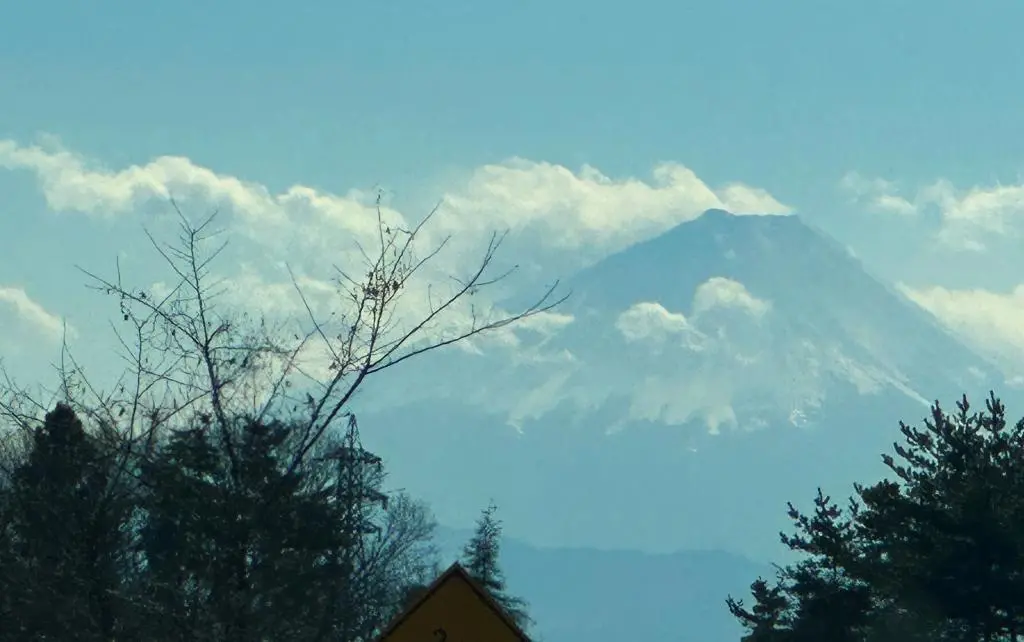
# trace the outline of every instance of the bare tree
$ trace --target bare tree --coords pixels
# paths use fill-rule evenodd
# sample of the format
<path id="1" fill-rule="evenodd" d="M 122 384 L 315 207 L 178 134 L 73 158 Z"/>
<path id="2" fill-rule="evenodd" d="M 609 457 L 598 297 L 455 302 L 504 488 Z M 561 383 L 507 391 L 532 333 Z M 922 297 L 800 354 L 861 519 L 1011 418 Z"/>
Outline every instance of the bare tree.
<path id="1" fill-rule="evenodd" d="M 381 517 L 380 528 L 368 537 L 361 550 L 357 569 L 359 581 L 366 587 L 362 604 L 365 613 L 358 634 L 359 639 L 366 640 L 374 639 L 395 615 L 404 608 L 406 595 L 411 587 L 429 584 L 438 573 L 438 550 L 433 541 L 436 524 L 427 506 L 404 492 L 392 497 L 387 510 Z"/>
<path id="2" fill-rule="evenodd" d="M 417 241 L 436 209 L 410 230 L 391 227 L 383 219 L 378 198 L 376 247 L 361 248 L 364 264 L 361 276 L 337 267 L 334 281 L 338 296 L 335 307 L 322 319 L 293 275 L 292 282 L 307 316 L 299 330 L 220 305 L 225 283 L 214 276 L 211 266 L 226 246 L 213 226 L 215 214 L 194 225 L 172 201 L 181 228 L 177 244 L 160 243 L 147 232 L 153 247 L 174 277 L 173 285 L 159 290 L 126 284 L 119 268 L 113 279 L 84 270 L 93 288 L 117 298 L 123 327 L 113 327 L 127 366 L 124 377 L 109 391 L 91 385 L 68 350 L 63 353 L 59 397 L 115 435 L 128 440 L 136 452 L 151 449 L 158 429 L 185 411 L 201 414 L 218 432 L 222 447 L 233 461 L 237 447 L 230 431 L 232 413 L 254 411 L 257 418 L 272 414 L 302 415 L 304 427 L 290 467 L 295 470 L 330 427 L 350 413 L 349 403 L 368 378 L 406 360 L 511 325 L 554 308 L 567 298 L 556 295 L 557 281 L 528 306 L 511 313 L 471 308 L 471 322 L 446 335 L 433 333 L 466 301 L 510 276 L 511 271 L 494 273 L 494 260 L 505 234 L 493 234 L 477 261 L 463 275 L 449 275 L 455 285 L 439 297 L 431 286 L 426 311 L 418 318 L 399 318 L 399 303 L 410 294 L 409 282 L 448 246 L 448 237 L 420 254 Z M 308 357 L 318 352 L 329 360 L 326 375 L 311 372 Z M 9 395 L 2 409 L 16 412 Z"/>
<path id="3" fill-rule="evenodd" d="M 293 273 L 292 285 L 305 317 L 277 322 L 223 304 L 227 283 L 216 276 L 214 266 L 226 245 L 215 228 L 216 214 L 194 224 L 171 202 L 180 224 L 177 242 L 162 243 L 147 231 L 151 246 L 170 274 L 170 286 L 144 287 L 126 282 L 119 266 L 111 278 L 82 269 L 94 289 L 116 299 L 120 319 L 112 325 L 125 365 L 122 376 L 110 386 L 91 382 L 65 341 L 57 368 L 59 388 L 42 394 L 18 387 L 9 377 L 0 381 L 0 420 L 14 427 L 3 434 L 10 453 L 19 453 L 44 414 L 57 400 L 70 406 L 87 424 L 110 461 L 103 504 L 145 494 L 143 469 L 173 433 L 200 425 L 212 437 L 227 463 L 228 484 L 244 492 L 240 452 L 246 436 L 239 431 L 239 418 L 283 420 L 293 427 L 283 479 L 308 470 L 311 456 L 323 452 L 324 437 L 351 423 L 350 401 L 370 377 L 410 359 L 514 324 L 557 307 L 566 297 L 556 295 L 557 283 L 544 291 L 533 303 L 510 313 L 466 304 L 511 275 L 495 269 L 494 262 L 505 235 L 494 233 L 476 261 L 463 272 L 426 290 L 427 303 L 418 316 L 403 315 L 403 300 L 418 293 L 412 284 L 448 245 L 448 237 L 423 251 L 419 240 L 434 211 L 409 230 L 385 223 L 378 199 L 376 239 L 371 247 L 360 247 L 364 263 L 359 271 L 337 269 L 333 281 L 337 295 L 329 312 L 321 315 Z M 355 635 L 365 637 L 401 600 L 404 584 L 422 581 L 429 572 L 417 561 L 433 527 L 426 508 L 401 496 L 378 516 L 379 531 L 367 533 L 354 561 L 353 574 L 362 578 L 364 598 L 373 612 L 356 625 Z M 135 547 L 123 562 L 141 576 L 145 563 Z M 468 306 L 469 321 L 457 327 L 448 322 Z M 139 594 L 139 609 L 157 608 Z M 325 359 L 327 368 L 315 370 L 315 355 Z"/>

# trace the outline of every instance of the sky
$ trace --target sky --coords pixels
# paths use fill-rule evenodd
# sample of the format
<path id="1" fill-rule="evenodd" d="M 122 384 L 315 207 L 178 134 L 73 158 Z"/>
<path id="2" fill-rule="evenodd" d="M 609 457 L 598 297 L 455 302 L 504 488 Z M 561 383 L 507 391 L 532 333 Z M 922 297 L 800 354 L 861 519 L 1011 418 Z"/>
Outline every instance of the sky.
<path id="1" fill-rule="evenodd" d="M 64 330 L 63 320 L 87 357 L 109 366 L 108 317 L 117 313 L 110 300 L 88 289 L 77 266 L 110 275 L 119 256 L 125 274 L 145 284 L 160 278 L 141 229 L 173 235 L 167 199 L 172 195 L 197 217 L 217 208 L 235 243 L 228 267 L 245 304 L 289 309 L 286 262 L 317 288 L 331 263 L 350 259 L 374 222 L 373 198 L 382 189 L 389 220 L 410 222 L 443 202 L 431 239 L 452 233 L 456 241 L 436 269 L 457 270 L 495 228 L 512 230 L 503 257 L 520 265 L 530 286 L 563 275 L 716 206 L 743 213 L 795 213 L 845 243 L 876 274 L 896 286 L 983 352 L 1024 355 L 1024 255 L 1018 251 L 1024 226 L 1024 82 L 1024 50 L 1016 27 L 1024 21 L 1024 4 L 1003 0 L 972 4 L 942 0 L 850 3 L 786 0 L 774 2 L 538 2 L 270 2 L 146 3 L 106 0 L 89 3 L 37 0 L 0 7 L 0 325 L 0 354 L 29 380 L 44 375 Z"/>

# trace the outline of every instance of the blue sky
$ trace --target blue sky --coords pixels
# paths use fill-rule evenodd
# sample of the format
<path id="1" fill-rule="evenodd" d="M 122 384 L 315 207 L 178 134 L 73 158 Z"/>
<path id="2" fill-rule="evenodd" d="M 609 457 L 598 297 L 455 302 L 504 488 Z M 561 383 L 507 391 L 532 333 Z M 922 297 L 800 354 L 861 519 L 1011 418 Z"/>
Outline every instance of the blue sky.
<path id="1" fill-rule="evenodd" d="M 785 205 L 848 244 L 876 272 L 897 283 L 977 345 L 991 351 L 1024 350 L 1024 297 L 1019 232 L 1024 229 L 1022 57 L 1017 25 L 1024 23 L 1024 6 L 1016 2 L 739 2 L 442 2 L 215 2 L 201 3 L 81 2 L 37 0 L 0 9 L 0 286 L 6 308 L 0 319 L 28 337 L 46 333 L 45 314 L 68 317 L 85 337 L 98 330 L 105 302 L 83 289 L 73 264 L 104 270 L 118 253 L 139 257 L 140 225 L 156 212 L 162 188 L 192 194 L 195 209 L 229 201 L 232 225 L 261 226 L 222 182 L 236 176 L 259 194 L 281 195 L 297 184 L 343 200 L 380 185 L 389 188 L 395 208 L 413 217 L 443 195 L 460 204 L 444 225 L 476 242 L 485 228 L 507 225 L 526 231 L 515 249 L 552 274 L 573 268 L 565 248 L 595 257 L 689 217 L 699 204 Z M 325 216 L 311 200 L 290 209 L 272 198 L 269 205 L 318 225 Z M 682 164 L 695 175 L 670 174 L 667 189 L 651 172 L 662 162 Z M 8 339 L 1 354 L 26 356 L 25 343 Z M 734 182 L 749 191 L 726 198 L 721 188 Z M 310 248 L 294 238 L 279 254 Z M 543 251 L 552 229 L 566 238 Z M 502 163 L 512 157 L 527 159 L 511 169 Z M 252 241 L 266 249 L 271 232 Z M 180 161 L 150 164 L 168 155 Z"/>

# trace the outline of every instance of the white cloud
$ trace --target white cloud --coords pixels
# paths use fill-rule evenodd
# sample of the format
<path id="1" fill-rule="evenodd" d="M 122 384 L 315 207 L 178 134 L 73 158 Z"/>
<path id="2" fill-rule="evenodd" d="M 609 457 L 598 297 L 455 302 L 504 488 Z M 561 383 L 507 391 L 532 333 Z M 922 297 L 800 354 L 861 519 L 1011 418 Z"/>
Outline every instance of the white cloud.
<path id="1" fill-rule="evenodd" d="M 250 262 L 239 264 L 238 271 L 232 276 L 224 279 L 223 294 L 225 301 L 231 305 L 241 307 L 248 306 L 258 300 L 261 311 L 268 315 L 282 319 L 306 318 L 308 313 L 296 289 L 297 284 L 311 310 L 321 317 L 329 313 L 338 296 L 337 287 L 329 281 L 311 277 L 301 273 L 296 275 L 295 283 L 291 282 L 285 265 L 279 264 L 259 268 Z"/>
<path id="2" fill-rule="evenodd" d="M 668 162 L 655 167 L 651 179 L 628 178 L 614 179 L 587 165 L 578 171 L 550 163 L 515 159 L 479 167 L 461 179 L 438 187 L 443 202 L 421 238 L 420 255 L 450 234 L 449 246 L 412 284 L 399 312 L 400 318 L 419 318 L 434 300 L 478 257 L 492 231 L 510 231 L 495 268 L 519 263 L 527 276 L 538 280 L 561 276 L 696 216 L 708 208 L 723 208 L 738 214 L 784 214 L 790 210 L 763 189 L 732 183 L 717 190 L 708 186 L 689 168 Z M 377 210 L 373 195 L 356 190 L 339 195 L 296 184 L 278 193 L 257 182 L 223 174 L 179 156 L 165 156 L 124 168 L 110 168 L 65 148 L 51 138 L 33 146 L 0 139 L 0 167 L 34 173 L 50 209 L 106 217 L 167 211 L 167 200 L 173 197 L 187 214 L 204 214 L 216 207 L 233 237 L 234 248 L 245 242 L 238 255 L 251 261 L 222 276 L 240 303 L 282 314 L 302 313 L 283 265 L 290 264 L 314 305 L 323 307 L 331 296 L 330 280 L 335 265 L 347 271 L 362 269 L 363 248 L 372 249 L 377 240 Z M 572 319 L 558 315 L 544 315 L 462 346 L 476 352 L 484 341 L 514 349 L 519 346 L 519 334 L 531 331 L 540 342 Z M 467 327 L 477 313 L 513 291 L 505 289 L 486 299 L 484 293 L 451 310 L 443 326 L 430 331 L 443 333 Z M 429 202 L 421 212 L 406 214 L 386 205 L 380 209 L 386 225 L 406 230 L 426 213 Z"/>
<path id="3" fill-rule="evenodd" d="M 914 215 L 917 210 L 915 204 L 897 195 L 898 188 L 894 183 L 880 178 L 867 178 L 855 172 L 849 172 L 840 180 L 840 187 L 849 194 L 854 202 L 865 205 L 873 210 L 888 213 L 903 215 Z"/>
<path id="4" fill-rule="evenodd" d="M 10 140 L 0 140 L 0 168 L 29 170 L 36 175 L 48 206 L 55 211 L 73 211 L 95 216 L 107 217 L 152 211 L 155 204 L 166 210 L 167 201 L 172 198 L 182 203 L 189 214 L 194 210 L 204 214 L 214 208 L 225 211 L 237 231 L 280 254 L 298 249 L 321 253 L 325 250 L 334 250 L 334 254 L 356 252 L 355 244 L 372 242 L 377 229 L 377 213 L 371 197 L 357 191 L 342 195 L 326 194 L 302 185 L 295 185 L 276 195 L 261 184 L 217 173 L 184 157 L 163 156 L 144 164 L 117 170 L 108 168 L 64 148 L 49 138 L 45 144 L 24 146 Z M 408 226 L 407 221 L 397 212 L 386 207 L 381 210 L 385 222 L 393 226 Z"/>
<path id="5" fill-rule="evenodd" d="M 64 323 L 61 318 L 49 312 L 40 304 L 31 298 L 23 288 L 13 287 L 0 287 L 0 303 L 5 304 L 13 309 L 14 313 L 31 328 L 51 339 L 58 339 L 63 336 L 64 328 Z M 68 329 L 69 336 L 74 336 L 74 329 L 69 324 Z"/>
<path id="6" fill-rule="evenodd" d="M 613 179 L 587 165 L 577 172 L 556 164 L 514 159 L 477 168 L 465 180 L 441 189 L 445 197 L 432 229 L 433 239 L 451 233 L 463 248 L 478 247 L 481 237 L 497 229 L 510 229 L 512 241 L 522 237 L 550 260 L 573 256 L 588 262 L 695 217 L 708 208 L 723 208 L 738 214 L 784 214 L 791 210 L 762 189 L 731 183 L 716 191 L 699 179 L 692 170 L 673 162 L 657 165 L 649 182 L 635 178 Z M 43 144 L 26 146 L 10 140 L 0 140 L 0 167 L 33 171 L 51 208 L 100 215 L 115 215 L 136 211 L 149 202 L 175 197 L 229 210 L 243 229 L 278 247 L 285 236 L 294 245 L 328 247 L 340 238 L 369 241 L 376 229 L 376 213 L 367 194 L 356 190 L 343 195 L 326 193 L 298 184 L 276 194 L 261 184 L 218 173 L 182 157 L 165 156 L 120 170 L 103 167 L 49 140 Z M 392 225 L 408 225 L 410 219 L 395 210 L 384 208 L 385 219 Z M 565 249 L 578 251 L 568 256 Z"/>
<path id="7" fill-rule="evenodd" d="M 771 309 L 771 303 L 757 298 L 750 294 L 742 283 L 723 277 L 713 277 L 697 287 L 694 294 L 692 308 L 692 319 L 688 319 L 683 313 L 670 311 L 658 302 L 642 302 L 634 304 L 617 317 L 615 327 L 627 342 L 652 342 L 661 345 L 673 338 L 678 344 L 690 350 L 701 351 L 709 345 L 710 338 L 701 330 L 701 317 L 713 310 L 726 308 L 739 311 L 754 318 L 761 318 Z"/>
<path id="8" fill-rule="evenodd" d="M 715 308 L 730 308 L 743 310 L 754 317 L 762 317 L 771 307 L 770 302 L 759 299 L 750 294 L 744 285 L 734 280 L 722 277 L 713 277 L 698 287 L 694 296 L 694 314 L 701 314 Z"/>
<path id="9" fill-rule="evenodd" d="M 792 208 L 777 201 L 770 193 L 763 189 L 739 183 L 729 183 L 716 192 L 721 202 L 721 208 L 735 214 L 766 215 L 780 215 L 792 213 Z"/>
<path id="10" fill-rule="evenodd" d="M 546 312 L 525 319 L 514 325 L 516 328 L 525 331 L 533 332 L 544 337 L 549 337 L 557 333 L 569 325 L 573 323 L 575 319 L 573 315 L 554 312 Z"/>
<path id="11" fill-rule="evenodd" d="M 259 188 L 230 177 L 219 176 L 208 169 L 196 166 L 186 158 L 167 156 L 158 158 L 143 166 L 135 165 L 119 171 L 110 170 L 61 147 L 52 137 L 44 145 L 22 146 L 11 140 L 0 140 L 0 166 L 9 169 L 24 169 L 33 171 L 37 176 L 49 206 L 56 210 L 71 210 L 109 216 L 131 211 L 143 202 L 154 198 L 167 199 L 179 188 L 198 188 L 207 192 L 202 195 L 211 200 L 225 200 L 240 204 L 245 212 L 259 212 L 267 207 L 265 195 L 258 194 Z"/>
<path id="12" fill-rule="evenodd" d="M 734 183 L 716 191 L 699 179 L 693 171 L 679 164 L 663 163 L 654 168 L 652 181 L 647 182 L 636 178 L 612 179 L 589 165 L 576 172 L 556 164 L 513 159 L 504 163 L 484 166 L 473 172 L 468 181 L 448 191 L 438 220 L 445 230 L 456 234 L 488 232 L 496 227 L 509 229 L 524 242 L 516 248 L 531 246 L 545 248 L 546 260 L 568 266 L 567 258 L 579 265 L 589 263 L 641 240 L 654 236 L 711 208 L 725 209 L 737 214 L 786 214 L 792 209 L 779 202 L 764 190 Z"/>
<path id="13" fill-rule="evenodd" d="M 616 321 L 616 327 L 628 342 L 651 340 L 662 341 L 673 335 L 681 335 L 696 332 L 683 314 L 670 312 L 659 303 L 655 302 L 641 302 L 634 305 L 619 315 Z"/>
<path id="14" fill-rule="evenodd" d="M 1024 185 L 975 186 L 965 190 L 957 188 L 948 180 L 940 180 L 919 189 L 910 197 L 903 196 L 895 184 L 879 178 L 868 179 L 852 171 L 841 180 L 840 187 L 849 193 L 855 201 L 876 211 L 911 216 L 927 212 L 935 212 L 941 221 L 938 233 L 938 239 L 949 247 L 962 250 L 979 251 L 985 249 L 987 239 L 996 236 L 1019 235 L 1024 224 Z"/>
<path id="15" fill-rule="evenodd" d="M 955 290 L 937 286 L 925 288 L 912 288 L 902 284 L 898 287 L 907 297 L 928 311 L 980 353 L 989 357 L 1009 370 L 1008 374 L 1020 374 L 1024 360 L 1024 285 L 1020 285 L 1009 292 L 1003 293 L 977 289 Z"/>

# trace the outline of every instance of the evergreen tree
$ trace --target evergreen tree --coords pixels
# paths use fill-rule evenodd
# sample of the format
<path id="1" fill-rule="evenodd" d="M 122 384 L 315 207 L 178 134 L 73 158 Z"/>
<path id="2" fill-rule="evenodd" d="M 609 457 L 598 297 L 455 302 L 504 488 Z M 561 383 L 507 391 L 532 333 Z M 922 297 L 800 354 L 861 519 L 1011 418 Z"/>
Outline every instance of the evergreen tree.
<path id="1" fill-rule="evenodd" d="M 858 559 L 853 524 L 849 517 L 819 489 L 813 515 L 804 515 L 790 504 L 789 515 L 796 527 L 792 535 L 781 534 L 782 542 L 792 550 L 802 553 L 804 557 L 797 563 L 778 569 L 778 580 L 773 587 L 760 578 L 751 585 L 754 606 L 746 610 L 741 601 L 728 597 L 727 606 L 748 630 L 747 642 L 811 642 L 817 640 L 832 640 L 836 642 L 856 642 L 863 639 L 864 632 L 869 625 L 872 602 L 871 587 L 856 574 Z"/>
<path id="2" fill-rule="evenodd" d="M 806 516 L 790 506 L 797 533 L 782 540 L 802 557 L 801 561 L 780 570 L 780 582 L 774 590 L 756 581 L 752 588 L 756 604 L 749 610 L 731 597 L 727 602 L 731 612 L 747 627 L 749 642 L 818 639 L 882 642 L 1017 640 L 1024 630 L 1024 423 L 1008 426 L 1003 405 L 991 394 L 983 412 L 972 412 L 965 397 L 958 404 L 957 413 L 947 414 L 936 404 L 922 428 L 899 424 L 903 441 L 894 445 L 895 454 L 882 457 L 896 479 L 886 479 L 869 486 L 857 485 L 848 511 L 841 511 L 819 492 L 814 515 Z"/>
<path id="3" fill-rule="evenodd" d="M 788 616 L 792 607 L 790 599 L 781 583 L 771 585 L 761 577 L 751 583 L 751 593 L 755 603 L 750 609 L 744 608 L 742 601 L 727 597 L 727 605 L 733 616 L 737 618 L 747 631 L 747 635 L 742 638 L 742 642 L 784 642 L 789 639 L 790 632 L 787 627 Z"/>
<path id="4" fill-rule="evenodd" d="M 14 632 L 15 639 L 108 640 L 121 634 L 126 607 L 120 564 L 127 551 L 125 527 L 130 517 L 130 506 L 112 492 L 111 477 L 116 474 L 108 453 L 87 432 L 71 406 L 59 403 L 32 433 L 31 444 L 24 460 L 16 467 L 4 496 L 6 556 L 0 586 L 9 612 L 2 628 Z"/>
<path id="5" fill-rule="evenodd" d="M 496 516 L 497 507 L 492 503 L 480 513 L 474 533 L 463 549 L 462 564 L 471 577 L 480 583 L 503 608 L 521 627 L 525 628 L 531 621 L 528 614 L 526 602 L 521 598 L 510 595 L 507 591 L 505 577 L 500 565 L 500 542 L 502 534 L 502 523 Z"/>
<path id="6" fill-rule="evenodd" d="M 873 564 L 873 582 L 895 602 L 898 595 L 902 614 L 914 613 L 916 628 L 934 639 L 966 639 L 992 640 L 1024 632 L 1024 529 L 1024 422 L 1008 427 L 1003 404 L 991 395 L 983 412 L 972 412 L 965 397 L 957 405 L 957 413 L 947 414 L 936 405 L 922 429 L 900 423 L 904 443 L 895 447 L 896 456 L 883 458 L 898 479 L 856 489 L 863 507 L 860 521 L 861 534 L 884 556 Z"/>
<path id="7" fill-rule="evenodd" d="M 287 472 L 288 441 L 291 431 L 286 424 L 239 420 L 235 468 L 204 425 L 175 434 L 154 463 L 146 467 L 146 481 L 153 490 L 148 497 L 143 539 L 151 575 L 152 597 L 159 606 L 163 632 L 175 631 L 174 639 L 248 640 L 253 639 L 314 639 L 320 631 L 330 632 L 334 624 L 330 593 L 339 576 L 335 555 L 348 544 L 332 489 L 314 483 L 309 470 Z"/>
<path id="8" fill-rule="evenodd" d="M 236 422 L 236 475 L 227 454 L 204 425 L 175 433 L 144 471 L 147 493 L 141 539 L 147 562 L 147 599 L 158 606 L 152 621 L 156 631 L 150 639 L 187 640 L 369 640 L 401 606 L 403 586 L 423 578 L 415 573 L 424 542 L 432 536 L 433 522 L 424 520 L 421 509 L 401 496 L 390 498 L 381 491 L 384 470 L 381 460 L 361 447 L 354 421 L 340 439 L 327 438 L 322 449 L 294 471 L 288 467 L 297 429 L 288 423 L 245 420 Z"/>

